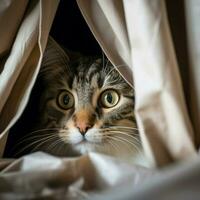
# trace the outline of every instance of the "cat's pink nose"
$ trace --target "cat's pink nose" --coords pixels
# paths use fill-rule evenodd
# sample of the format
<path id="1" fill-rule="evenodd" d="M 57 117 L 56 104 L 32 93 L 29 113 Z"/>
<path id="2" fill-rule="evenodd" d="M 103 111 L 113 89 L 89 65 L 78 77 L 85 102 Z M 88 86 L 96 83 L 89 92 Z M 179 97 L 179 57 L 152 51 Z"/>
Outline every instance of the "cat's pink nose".
<path id="1" fill-rule="evenodd" d="M 74 124 L 79 130 L 82 135 L 85 135 L 88 130 L 88 129 L 92 128 L 95 122 L 96 116 L 91 108 L 89 107 L 90 108 L 85 108 L 81 109 L 77 112 L 75 114 L 73 117 Z"/>
<path id="2" fill-rule="evenodd" d="M 82 135 L 86 135 L 84 134 L 89 130 L 87 129 L 91 128 L 91 125 L 87 123 L 83 122 L 78 122 L 77 121 L 76 126 L 79 130 Z"/>

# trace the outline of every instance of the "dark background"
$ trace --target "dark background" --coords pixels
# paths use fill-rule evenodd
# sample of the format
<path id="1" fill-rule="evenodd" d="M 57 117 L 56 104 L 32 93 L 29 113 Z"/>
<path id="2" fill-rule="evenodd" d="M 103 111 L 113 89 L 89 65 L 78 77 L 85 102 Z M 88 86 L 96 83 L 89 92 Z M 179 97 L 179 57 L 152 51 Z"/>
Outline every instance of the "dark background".
<path id="1" fill-rule="evenodd" d="M 75 0 L 61 0 L 51 29 L 50 35 L 60 44 L 73 51 L 77 51 L 82 53 L 86 55 L 102 55 L 101 50 L 99 46 L 91 32 L 88 27 L 81 13 Z"/>

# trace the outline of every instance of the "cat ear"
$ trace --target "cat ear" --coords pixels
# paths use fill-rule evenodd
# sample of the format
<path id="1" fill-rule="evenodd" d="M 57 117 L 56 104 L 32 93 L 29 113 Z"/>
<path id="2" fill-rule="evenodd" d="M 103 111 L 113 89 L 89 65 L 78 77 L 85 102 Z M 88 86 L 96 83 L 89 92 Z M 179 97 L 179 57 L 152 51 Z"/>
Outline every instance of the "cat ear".
<path id="1" fill-rule="evenodd" d="M 42 66 L 46 66 L 56 64 L 64 64 L 68 63 L 70 59 L 68 55 L 54 39 L 50 36 L 49 36 L 46 48 L 43 55 Z"/>
<path id="2" fill-rule="evenodd" d="M 77 60 L 80 56 L 81 58 L 81 54 L 76 52 L 71 51 L 60 45 L 50 36 L 49 36 L 47 44 L 43 57 L 42 66 L 44 67 L 49 65 L 58 64 L 66 64 L 70 61 L 72 61 Z"/>
<path id="3" fill-rule="evenodd" d="M 70 61 L 78 60 L 81 56 L 82 58 L 82 54 L 78 52 L 76 52 L 69 50 L 64 47 L 63 48 L 67 55 Z"/>

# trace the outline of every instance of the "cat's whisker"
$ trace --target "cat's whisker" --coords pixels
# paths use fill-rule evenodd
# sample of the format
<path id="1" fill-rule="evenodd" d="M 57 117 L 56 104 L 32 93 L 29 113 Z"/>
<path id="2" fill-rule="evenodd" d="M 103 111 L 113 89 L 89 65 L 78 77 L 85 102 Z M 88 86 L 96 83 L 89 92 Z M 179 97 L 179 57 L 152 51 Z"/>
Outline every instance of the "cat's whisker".
<path id="1" fill-rule="evenodd" d="M 59 135 L 62 136 L 69 136 L 68 133 L 68 131 L 59 131 Z"/>
<path id="2" fill-rule="evenodd" d="M 57 140 L 53 141 L 50 146 L 48 146 L 47 150 L 51 151 L 52 150 L 53 150 L 58 144 L 63 142 L 61 139 L 57 138 Z"/>
<path id="3" fill-rule="evenodd" d="M 70 145 L 66 145 L 66 143 L 65 142 L 61 143 L 62 148 L 61 146 L 61 152 L 62 154 L 66 154 L 67 151 L 70 147 Z"/>
<path id="4" fill-rule="evenodd" d="M 139 147 L 139 146 L 142 144 L 135 141 L 137 140 L 131 141 L 130 141 L 123 137 L 118 136 L 114 136 L 120 140 L 123 140 L 125 142 L 129 143 L 129 144 L 134 146 L 134 149 L 135 147 L 137 151 L 140 152 L 141 151 Z"/>
<path id="5" fill-rule="evenodd" d="M 19 142 L 14 146 L 18 146 L 24 143 L 25 142 L 35 139 L 39 139 L 45 137 L 43 136 L 48 136 L 53 134 L 51 133 L 47 133 L 40 135 L 36 135 L 24 138 L 23 140 L 19 140 L 21 141 Z"/>
<path id="6" fill-rule="evenodd" d="M 113 143 L 112 140 L 108 140 L 105 142 L 108 142 L 114 149 L 115 150 L 117 151 L 115 152 L 119 152 L 119 149 L 116 143 Z"/>
<path id="7" fill-rule="evenodd" d="M 120 143 L 124 143 L 128 149 L 132 152 L 133 151 L 134 151 L 132 147 L 131 149 L 129 145 L 126 144 L 128 143 L 125 143 L 126 142 L 120 140 L 120 139 L 113 137 L 108 136 L 106 137 L 110 140 L 107 141 L 113 141 L 111 140 L 115 141 L 113 143 L 113 145 L 117 147 L 115 149 L 118 151 L 116 153 L 121 151 L 121 149 L 119 143 L 120 141 Z"/>
<path id="8" fill-rule="evenodd" d="M 121 67 L 127 67 L 129 66 L 125 64 L 121 64 L 119 65 L 115 65 L 115 69 Z M 110 67 L 112 67 L 111 65 Z"/>
<path id="9" fill-rule="evenodd" d="M 139 146 L 141 143 L 141 142 L 138 135 L 134 136 L 136 135 L 130 135 L 130 134 L 125 132 L 121 132 L 116 130 L 117 131 L 109 131 L 105 133 L 106 132 L 101 132 L 98 134 L 96 134 L 92 137 L 100 138 L 108 136 L 115 137 L 115 135 L 121 135 L 126 136 L 131 139 L 135 141 Z"/>
<path id="10" fill-rule="evenodd" d="M 68 149 L 69 148 L 69 145 L 66 145 L 66 143 L 63 142 L 61 139 L 62 142 L 60 143 L 60 146 L 57 148 L 58 155 L 63 154 L 66 152 L 66 149 Z M 64 151 L 65 150 L 65 151 Z"/>
<path id="11" fill-rule="evenodd" d="M 22 149 L 20 150 L 24 151 L 27 147 L 28 148 L 33 145 L 44 141 L 44 142 L 48 141 L 56 136 L 54 135 L 50 135 L 48 136 L 44 136 L 39 139 L 35 140 L 31 143 L 30 143 L 27 145 Z"/>
<path id="12" fill-rule="evenodd" d="M 140 130 L 137 128 L 125 126 L 121 126 L 115 125 L 117 126 L 110 126 L 109 129 L 115 128 L 119 129 L 118 128 L 130 129 L 135 130 Z"/>
<path id="13" fill-rule="evenodd" d="M 140 142 L 139 138 L 132 137 L 128 137 L 128 135 L 119 134 L 115 135 L 117 134 L 115 132 L 114 137 L 117 137 L 124 138 L 125 140 L 129 140 L 128 141 L 133 143 L 139 146 L 141 146 L 141 140 Z"/>
<path id="14" fill-rule="evenodd" d="M 36 134 L 40 133 L 42 133 L 42 135 L 48 134 L 52 134 L 52 131 L 57 131 L 62 132 L 67 130 L 60 128 L 47 128 L 45 129 L 41 129 L 34 131 L 31 132 L 26 134 L 26 135 L 21 138 L 22 139 L 26 138 L 29 137 L 27 138 L 33 137 L 30 135 L 35 134 L 37 135 L 33 135 L 35 136 L 40 136 L 38 135 Z M 47 132 L 48 133 L 43 133 L 43 132 Z"/>
<path id="15" fill-rule="evenodd" d="M 119 71 L 118 68 L 123 67 L 128 67 L 128 65 L 123 64 L 121 65 L 116 65 L 115 67 L 117 71 Z M 135 88 L 132 84 L 131 86 L 135 91 Z"/>
<path id="16" fill-rule="evenodd" d="M 113 80 L 112 81 L 108 81 L 108 79 L 111 77 L 108 76 L 105 80 L 106 83 L 110 85 L 112 85 L 112 84 L 120 82 L 121 78 L 121 76 L 119 76 Z M 112 72 L 111 69 L 110 72 Z M 115 70 L 117 70 L 116 68 Z M 107 76 L 107 75 L 106 74 L 106 76 Z"/>
<path id="17" fill-rule="evenodd" d="M 130 130 L 131 131 L 127 130 L 122 130 L 124 129 L 120 130 L 121 129 L 117 130 L 118 129 L 114 130 L 110 129 L 111 130 L 102 130 L 103 133 L 111 133 L 109 132 L 118 133 L 116 132 L 124 133 L 135 136 L 136 136 L 137 138 L 138 134 L 137 132 L 134 132 Z"/>
<path id="18" fill-rule="evenodd" d="M 106 136 L 109 138 L 113 140 L 120 141 L 125 144 L 127 144 L 127 143 L 134 147 L 134 149 L 136 149 L 139 153 L 141 151 L 138 146 L 140 144 L 136 144 L 122 137 L 116 136 L 116 135 L 112 137 L 110 136 Z"/>
<path id="19" fill-rule="evenodd" d="M 61 147 L 61 151 L 62 150 L 61 146 L 62 147 L 66 144 L 62 139 L 57 137 L 56 140 L 55 140 L 46 148 L 45 148 L 47 152 L 50 152 L 55 149 L 54 153 L 55 151 L 58 152 L 58 149 L 59 151 Z M 62 144 L 58 147 L 57 149 L 58 144 Z"/>
<path id="20" fill-rule="evenodd" d="M 112 81 L 107 81 L 106 83 L 110 85 L 112 85 L 119 81 L 120 78 L 119 78 L 117 79 L 116 79 Z"/>
<path id="21" fill-rule="evenodd" d="M 108 76 L 113 70 L 117 70 L 117 68 L 124 67 L 128 66 L 124 64 L 120 64 L 122 65 L 115 65 L 114 67 L 106 65 L 108 66 L 106 67 L 110 67 L 112 69 L 108 72 L 107 73 Z M 108 63 L 109 63 L 109 62 L 108 61 Z"/>
<path id="22" fill-rule="evenodd" d="M 140 138 L 138 136 L 130 135 L 128 132 L 128 134 L 123 132 L 119 132 L 118 130 L 118 132 L 114 132 L 110 131 L 109 133 L 106 133 L 107 135 L 112 136 L 119 135 L 123 137 L 125 137 L 129 139 L 132 139 L 138 142 L 140 142 Z"/>
<path id="23" fill-rule="evenodd" d="M 106 66 L 105 64 L 103 69 L 104 71 L 105 74 L 108 67 L 109 59 L 107 59 Z"/>
<path id="24" fill-rule="evenodd" d="M 55 135 L 54 136 L 46 138 L 44 139 L 46 140 L 42 140 L 38 145 L 33 148 L 31 152 L 33 152 L 46 143 L 50 141 L 55 139 L 56 138 L 58 137 Z"/>
<path id="25" fill-rule="evenodd" d="M 119 135 L 121 135 L 126 136 L 135 140 L 140 143 L 141 143 L 138 135 L 130 135 L 129 133 L 117 131 L 109 131 L 108 134 L 116 135 L 114 134 Z"/>
<path id="26" fill-rule="evenodd" d="M 36 133 L 48 131 L 51 131 L 60 130 L 60 128 L 47 128 L 43 129 L 39 129 L 26 134 L 26 135 L 21 138 L 22 139 L 26 137 L 28 137 L 33 134 Z"/>
<path id="27" fill-rule="evenodd" d="M 112 68 L 110 71 L 106 72 L 106 77 L 104 81 L 104 84 L 109 82 L 108 81 L 108 79 L 111 77 L 109 75 L 113 72 L 111 71 L 118 70 L 116 68 L 122 67 L 126 65 L 119 65 L 117 66 Z"/>
<path id="28" fill-rule="evenodd" d="M 111 154 L 111 148 L 112 144 L 108 141 L 103 143 L 102 142 L 103 146 L 102 149 L 106 152 L 110 152 Z"/>
<path id="29" fill-rule="evenodd" d="M 113 70 L 116 70 L 117 72 L 117 68 L 128 66 L 123 64 L 121 65 L 117 65 L 112 68 L 108 73 L 107 71 L 107 75 L 108 77 L 106 79 L 110 78 L 109 77 L 109 74 L 112 73 Z M 111 67 L 110 65 L 109 67 Z"/>
<path id="30" fill-rule="evenodd" d="M 18 155 L 27 149 L 35 144 L 36 144 L 45 140 L 46 142 L 48 138 L 49 141 L 49 138 L 54 137 L 56 136 L 54 135 L 50 135 L 52 136 L 44 137 L 39 140 L 34 141 L 25 146 L 24 148 L 20 149 L 21 150 L 17 152 L 14 156 L 17 156 Z"/>
<path id="31" fill-rule="evenodd" d="M 124 139 L 129 141 L 131 142 L 138 146 L 141 146 L 141 140 L 140 142 L 139 138 L 132 138 L 132 140 L 130 141 L 130 138 L 126 137 L 123 136 L 125 135 L 117 135 L 117 137 L 124 138 Z"/>
<path id="32" fill-rule="evenodd" d="M 55 135 L 58 133 L 56 132 L 52 132 L 52 131 L 59 130 L 61 129 L 55 128 L 51 129 L 42 129 L 35 131 L 31 132 L 31 134 L 28 134 L 20 139 L 23 139 L 21 140 L 13 147 L 12 151 L 13 151 L 19 146 L 24 143 L 32 140 L 37 139 L 37 140 L 41 138 L 42 139 L 48 137 L 46 136 L 51 136 L 52 134 Z M 38 134 L 40 132 L 45 132 L 43 131 L 47 132 L 45 131 L 51 131 L 50 133 L 42 133 L 41 135 L 37 135 L 29 136 L 34 133 L 34 134 L 36 133 Z"/>
<path id="33" fill-rule="evenodd" d="M 136 133 L 134 133 L 130 131 L 131 132 L 124 130 L 125 131 L 117 130 L 109 130 L 105 131 L 101 131 L 101 134 L 113 135 L 114 134 L 119 134 L 134 138 L 139 139 L 139 135 Z"/>
<path id="34" fill-rule="evenodd" d="M 69 136 L 67 137 L 68 136 L 64 137 L 61 136 L 60 138 L 61 138 L 63 142 L 67 144 L 71 144 L 72 142 L 71 143 L 69 139 L 71 138 Z M 74 139 L 76 139 L 75 137 Z"/>
<path id="35" fill-rule="evenodd" d="M 109 82 L 107 80 L 111 77 L 109 75 L 111 74 L 113 70 L 116 70 L 115 67 L 113 68 L 108 72 L 106 74 L 106 78 L 105 78 L 103 86 L 104 86 L 106 85 L 104 84 Z"/>
<path id="36" fill-rule="evenodd" d="M 133 135 L 139 135 L 138 130 L 137 129 L 133 129 L 119 128 L 105 128 L 107 129 L 102 129 L 102 131 L 106 132 L 113 131 L 117 131 L 129 133 Z"/>

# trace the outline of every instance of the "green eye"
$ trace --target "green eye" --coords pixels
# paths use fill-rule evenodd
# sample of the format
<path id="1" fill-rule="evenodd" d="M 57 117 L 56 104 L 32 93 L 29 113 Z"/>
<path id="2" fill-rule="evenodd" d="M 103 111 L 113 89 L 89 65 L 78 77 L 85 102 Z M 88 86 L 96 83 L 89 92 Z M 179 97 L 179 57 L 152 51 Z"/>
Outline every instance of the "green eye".
<path id="1" fill-rule="evenodd" d="M 69 92 L 64 90 L 60 92 L 57 98 L 57 105 L 61 108 L 66 110 L 72 107 L 73 107 L 74 103 L 74 98 L 72 94 Z"/>
<path id="2" fill-rule="evenodd" d="M 114 107 L 119 101 L 119 94 L 114 90 L 107 90 L 103 92 L 101 96 L 101 103 L 103 107 L 108 108 Z"/>

